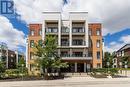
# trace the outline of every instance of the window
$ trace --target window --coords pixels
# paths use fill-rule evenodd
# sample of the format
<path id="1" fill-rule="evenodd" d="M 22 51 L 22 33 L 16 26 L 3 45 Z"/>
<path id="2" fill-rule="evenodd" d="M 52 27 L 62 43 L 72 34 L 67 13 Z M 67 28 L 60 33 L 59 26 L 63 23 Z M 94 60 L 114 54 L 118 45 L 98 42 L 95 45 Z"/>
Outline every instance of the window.
<path id="1" fill-rule="evenodd" d="M 97 59 L 100 59 L 100 51 L 97 51 Z"/>
<path id="2" fill-rule="evenodd" d="M 34 65 L 30 64 L 30 71 L 33 71 L 33 66 Z"/>
<path id="3" fill-rule="evenodd" d="M 66 51 L 62 51 L 61 53 L 61 57 L 69 57 L 68 52 Z"/>
<path id="4" fill-rule="evenodd" d="M 13 59 L 11 59 L 12 64 L 13 63 Z"/>
<path id="5" fill-rule="evenodd" d="M 92 32 L 93 31 L 89 30 L 89 35 L 92 35 Z"/>
<path id="6" fill-rule="evenodd" d="M 89 43 L 89 47 L 92 47 L 92 40 L 90 38 Z"/>
<path id="7" fill-rule="evenodd" d="M 116 59 L 115 58 L 113 62 L 116 63 Z"/>
<path id="8" fill-rule="evenodd" d="M 100 40 L 97 40 L 96 45 L 98 49 L 100 46 Z"/>
<path id="9" fill-rule="evenodd" d="M 89 51 L 88 53 L 88 57 L 92 57 L 93 56 L 92 51 Z"/>
<path id="10" fill-rule="evenodd" d="M 73 27 L 72 32 L 75 33 L 81 33 L 85 32 L 85 29 L 82 27 Z"/>
<path id="11" fill-rule="evenodd" d="M 34 40 L 31 40 L 30 43 L 30 47 L 34 47 Z"/>
<path id="12" fill-rule="evenodd" d="M 39 35 L 42 35 L 42 30 L 39 30 Z"/>
<path id="13" fill-rule="evenodd" d="M 30 60 L 35 58 L 34 57 L 34 56 L 32 52 L 30 52 Z"/>
<path id="14" fill-rule="evenodd" d="M 100 35 L 100 31 L 99 28 L 96 32 L 96 35 Z"/>
<path id="15" fill-rule="evenodd" d="M 68 39 L 61 39 L 61 45 L 64 46 L 68 46 L 69 44 L 69 43 Z"/>
<path id="16" fill-rule="evenodd" d="M 42 40 L 39 40 L 38 43 L 41 47 L 42 45 Z"/>
<path id="17" fill-rule="evenodd" d="M 74 40 L 73 40 L 72 44 L 75 45 L 83 45 L 83 40 L 81 39 L 76 39 Z"/>
<path id="18" fill-rule="evenodd" d="M 49 27 L 46 29 L 47 33 L 57 33 L 58 32 L 58 28 L 56 27 Z"/>
<path id="19" fill-rule="evenodd" d="M 34 36 L 34 30 L 31 30 L 30 34 L 31 32 L 31 36 Z"/>
<path id="20" fill-rule="evenodd" d="M 73 52 L 73 55 L 71 56 L 76 57 L 83 57 L 83 52 Z"/>
<path id="21" fill-rule="evenodd" d="M 122 56 L 124 56 L 124 51 L 122 51 Z"/>
<path id="22" fill-rule="evenodd" d="M 55 28 L 51 30 L 53 31 L 51 32 L 57 33 L 58 31 L 59 30 Z"/>
<path id="23" fill-rule="evenodd" d="M 97 63 L 97 68 L 101 68 L 101 67 L 100 63 Z"/>

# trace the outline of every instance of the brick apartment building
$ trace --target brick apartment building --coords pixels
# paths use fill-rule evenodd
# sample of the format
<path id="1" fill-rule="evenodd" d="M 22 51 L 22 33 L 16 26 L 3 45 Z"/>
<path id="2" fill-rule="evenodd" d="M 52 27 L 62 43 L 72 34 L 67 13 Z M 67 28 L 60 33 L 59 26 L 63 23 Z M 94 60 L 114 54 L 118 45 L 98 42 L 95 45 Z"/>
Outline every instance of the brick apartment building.
<path id="1" fill-rule="evenodd" d="M 125 45 L 118 50 L 115 54 L 116 54 L 113 62 L 114 62 L 113 67 L 124 68 L 126 67 L 122 64 L 120 64 L 122 61 L 122 57 L 127 56 L 129 56 L 128 60 L 130 63 L 130 44 L 127 44 Z M 130 68 L 130 64 L 128 64 L 128 68 Z"/>
<path id="2" fill-rule="evenodd" d="M 23 56 L 24 58 L 24 54 L 20 53 L 16 54 L 18 53 L 9 49 L 8 48 L 7 44 L 2 42 L 0 42 L 0 61 L 2 61 L 7 69 L 16 69 L 16 66 L 18 59 L 22 57 Z M 18 57 L 18 58 L 17 59 L 17 57 Z"/>
<path id="3" fill-rule="evenodd" d="M 58 46 L 57 51 L 58 49 L 58 54 L 61 56 L 62 60 L 69 63 L 69 67 L 63 71 L 67 72 L 86 72 L 90 70 L 92 68 L 101 68 L 102 66 L 102 58 L 103 54 L 102 45 L 102 25 L 99 23 L 88 23 L 88 13 L 86 12 L 70 12 L 69 15 L 69 19 L 67 20 L 62 20 L 62 17 L 60 12 L 43 12 L 44 19 L 43 20 L 42 24 L 29 24 L 29 32 L 27 44 L 27 64 L 29 71 L 36 71 L 36 69 L 33 65 L 35 57 L 32 52 L 33 52 L 34 43 L 41 43 L 42 39 L 44 41 L 46 37 L 47 34 L 49 34 L 57 36 L 58 40 Z"/>

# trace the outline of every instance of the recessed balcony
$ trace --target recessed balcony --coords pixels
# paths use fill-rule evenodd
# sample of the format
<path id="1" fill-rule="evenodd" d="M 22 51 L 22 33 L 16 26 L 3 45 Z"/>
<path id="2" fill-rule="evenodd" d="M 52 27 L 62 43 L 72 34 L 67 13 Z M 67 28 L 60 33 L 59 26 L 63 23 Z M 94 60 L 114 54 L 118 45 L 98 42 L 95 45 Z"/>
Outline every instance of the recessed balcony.
<path id="1" fill-rule="evenodd" d="M 88 56 L 87 54 L 73 54 L 71 55 L 67 53 L 63 54 L 60 55 L 62 59 L 67 60 L 76 59 L 81 60 L 79 59 L 84 60 L 91 60 L 92 58 L 92 56 Z"/>
<path id="2" fill-rule="evenodd" d="M 84 35 L 85 33 L 85 29 L 81 27 L 73 27 L 72 30 L 72 34 L 75 35 Z"/>
<path id="3" fill-rule="evenodd" d="M 73 40 L 72 43 L 73 46 L 85 46 L 86 45 L 85 41 L 84 41 L 80 39 L 79 40 L 77 39 L 78 40 Z"/>
<path id="4" fill-rule="evenodd" d="M 63 27 L 61 30 L 61 34 L 64 35 L 68 34 L 67 35 L 70 33 L 69 32 L 69 28 L 67 27 Z"/>
<path id="5" fill-rule="evenodd" d="M 49 34 L 47 33 L 52 34 L 58 34 L 58 28 L 46 28 L 46 33 Z"/>

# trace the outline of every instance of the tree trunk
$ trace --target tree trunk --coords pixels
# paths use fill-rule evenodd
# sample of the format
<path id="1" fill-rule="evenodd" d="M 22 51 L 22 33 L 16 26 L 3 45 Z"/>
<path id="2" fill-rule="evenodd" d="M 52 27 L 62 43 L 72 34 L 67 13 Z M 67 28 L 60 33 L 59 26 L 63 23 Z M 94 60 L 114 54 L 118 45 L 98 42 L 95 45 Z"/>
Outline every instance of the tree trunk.
<path id="1" fill-rule="evenodd" d="M 48 74 L 48 69 L 46 67 L 45 70 L 44 76 L 45 80 L 48 80 L 49 79 Z"/>

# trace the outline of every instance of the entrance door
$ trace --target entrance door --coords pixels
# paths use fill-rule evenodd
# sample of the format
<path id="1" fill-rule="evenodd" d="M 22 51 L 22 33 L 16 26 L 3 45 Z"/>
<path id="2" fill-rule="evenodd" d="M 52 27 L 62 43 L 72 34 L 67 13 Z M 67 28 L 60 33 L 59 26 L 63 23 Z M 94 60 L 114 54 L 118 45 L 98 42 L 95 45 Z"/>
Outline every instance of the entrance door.
<path id="1" fill-rule="evenodd" d="M 84 63 L 78 63 L 77 66 L 77 72 L 84 72 Z"/>

